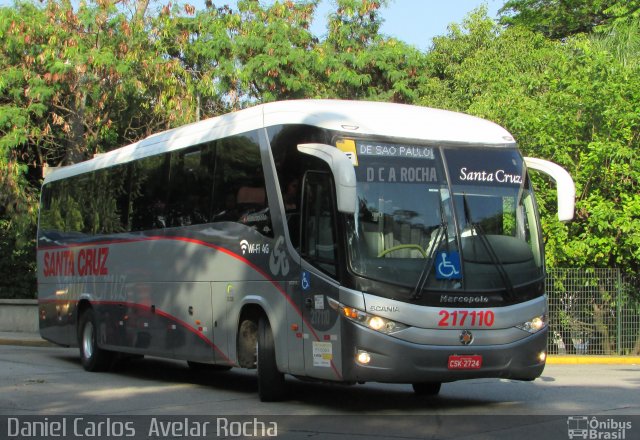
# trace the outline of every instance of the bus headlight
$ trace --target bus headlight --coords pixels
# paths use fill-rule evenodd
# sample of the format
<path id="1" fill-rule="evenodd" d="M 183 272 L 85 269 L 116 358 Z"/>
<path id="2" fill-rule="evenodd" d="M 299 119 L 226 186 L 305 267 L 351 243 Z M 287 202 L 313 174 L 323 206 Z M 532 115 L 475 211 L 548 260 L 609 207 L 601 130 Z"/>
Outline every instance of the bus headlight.
<path id="1" fill-rule="evenodd" d="M 546 315 L 541 315 L 535 317 L 528 321 L 520 324 L 515 327 L 528 332 L 534 334 L 541 330 L 545 328 L 547 324 L 546 321 Z"/>
<path id="2" fill-rule="evenodd" d="M 330 306 L 335 309 L 346 318 L 352 321 L 376 331 L 386 334 L 391 334 L 407 328 L 407 326 L 389 319 L 374 315 L 368 313 L 356 308 L 346 306 L 330 298 L 329 302 Z"/>

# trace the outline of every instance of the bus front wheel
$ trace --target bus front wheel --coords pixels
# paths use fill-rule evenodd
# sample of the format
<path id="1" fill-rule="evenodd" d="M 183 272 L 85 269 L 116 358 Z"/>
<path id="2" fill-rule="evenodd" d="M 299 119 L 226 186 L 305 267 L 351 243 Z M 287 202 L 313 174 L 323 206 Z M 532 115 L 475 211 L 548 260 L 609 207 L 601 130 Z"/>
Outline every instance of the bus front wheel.
<path id="1" fill-rule="evenodd" d="M 441 383 L 437 382 L 427 382 L 423 383 L 416 383 L 412 384 L 413 389 L 416 394 L 426 396 L 433 396 L 437 395 L 440 391 L 441 387 Z"/>
<path id="2" fill-rule="evenodd" d="M 285 385 L 284 374 L 277 370 L 274 337 L 267 317 L 261 317 L 258 324 L 257 359 L 258 393 L 261 401 L 278 401 L 283 399 L 285 395 Z"/>
<path id="3" fill-rule="evenodd" d="M 78 329 L 78 334 L 81 362 L 84 369 L 88 371 L 103 371 L 109 369 L 113 357 L 113 353 L 100 348 L 97 343 L 97 329 L 95 313 L 90 307 L 84 311 L 80 318 Z"/>

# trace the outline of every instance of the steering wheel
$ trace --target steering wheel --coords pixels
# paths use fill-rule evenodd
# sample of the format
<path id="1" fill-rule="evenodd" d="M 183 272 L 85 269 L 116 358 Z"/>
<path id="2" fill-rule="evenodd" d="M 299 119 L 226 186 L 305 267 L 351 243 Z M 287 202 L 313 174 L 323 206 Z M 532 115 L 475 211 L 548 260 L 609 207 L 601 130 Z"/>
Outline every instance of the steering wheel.
<path id="1" fill-rule="evenodd" d="M 414 244 L 400 244 L 402 245 L 397 245 L 382 251 L 377 255 L 378 258 L 382 257 L 387 254 L 391 252 L 398 251 L 398 250 L 409 249 L 418 250 L 425 259 L 427 256 L 425 251 L 420 245 Z"/>

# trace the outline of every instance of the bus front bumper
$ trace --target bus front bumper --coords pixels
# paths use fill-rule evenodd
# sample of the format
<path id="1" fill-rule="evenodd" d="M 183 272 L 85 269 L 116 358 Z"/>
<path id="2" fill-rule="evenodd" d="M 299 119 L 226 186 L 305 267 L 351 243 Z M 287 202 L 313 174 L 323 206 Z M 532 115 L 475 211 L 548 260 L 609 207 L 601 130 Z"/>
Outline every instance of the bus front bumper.
<path id="1" fill-rule="evenodd" d="M 442 346 L 418 344 L 405 341 L 370 330 L 351 323 L 349 332 L 355 346 L 355 353 L 344 353 L 344 378 L 351 381 L 366 382 L 370 381 L 392 383 L 449 382 L 466 379 L 483 378 L 501 378 L 517 380 L 533 380 L 541 375 L 545 365 L 548 328 L 512 343 L 497 345 L 475 345 Z M 464 369 L 449 362 L 454 358 L 474 359 L 473 365 Z M 358 354 L 366 352 L 370 360 L 366 365 L 358 361 Z"/>

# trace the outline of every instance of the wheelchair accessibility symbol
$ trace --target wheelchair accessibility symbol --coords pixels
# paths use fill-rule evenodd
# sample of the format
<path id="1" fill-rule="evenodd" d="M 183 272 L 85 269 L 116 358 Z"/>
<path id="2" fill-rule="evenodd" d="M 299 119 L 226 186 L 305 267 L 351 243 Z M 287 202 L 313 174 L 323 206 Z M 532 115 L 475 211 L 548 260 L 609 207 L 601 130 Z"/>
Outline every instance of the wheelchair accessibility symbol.
<path id="1" fill-rule="evenodd" d="M 305 291 L 309 290 L 310 286 L 310 273 L 306 271 L 304 271 L 302 272 L 301 283 L 302 289 Z"/>
<path id="2" fill-rule="evenodd" d="M 462 279 L 459 253 L 456 251 L 449 252 L 443 251 L 438 254 L 435 262 L 436 268 L 436 279 Z"/>

